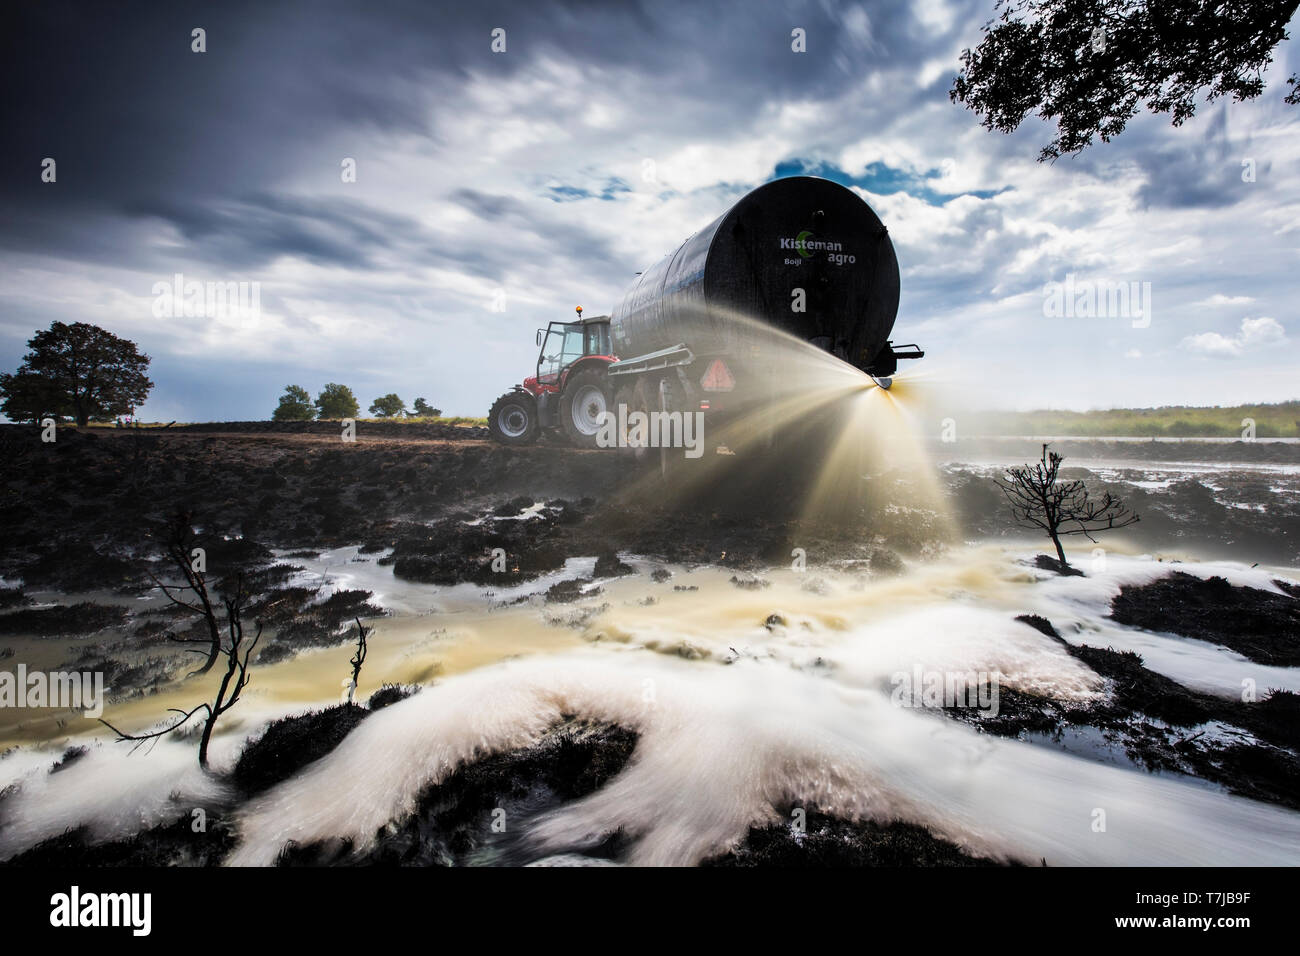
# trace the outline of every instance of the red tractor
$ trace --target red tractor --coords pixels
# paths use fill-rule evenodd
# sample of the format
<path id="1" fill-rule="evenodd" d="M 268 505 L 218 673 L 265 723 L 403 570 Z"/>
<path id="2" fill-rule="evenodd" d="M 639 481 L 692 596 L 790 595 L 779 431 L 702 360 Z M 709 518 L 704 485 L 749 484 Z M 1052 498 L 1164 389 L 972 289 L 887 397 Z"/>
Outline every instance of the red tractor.
<path id="1" fill-rule="evenodd" d="M 582 318 L 582 307 L 577 307 L 578 320 L 571 322 L 551 322 L 548 328 L 537 330 L 537 343 L 540 347 L 536 373 L 497 400 L 489 411 L 488 426 L 492 437 L 503 444 L 520 445 L 534 442 L 542 432 L 564 434 L 575 446 L 595 448 L 603 414 L 612 406 L 605 367 L 616 359 L 612 353 L 609 316 Z"/>

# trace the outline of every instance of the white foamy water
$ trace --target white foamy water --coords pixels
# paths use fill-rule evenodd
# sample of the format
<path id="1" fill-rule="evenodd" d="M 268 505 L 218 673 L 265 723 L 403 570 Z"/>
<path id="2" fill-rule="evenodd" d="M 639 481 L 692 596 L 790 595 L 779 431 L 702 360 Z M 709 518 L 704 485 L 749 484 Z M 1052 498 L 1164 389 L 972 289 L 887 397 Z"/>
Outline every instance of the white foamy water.
<path id="1" fill-rule="evenodd" d="M 1058 864 L 1290 864 L 1300 850 L 1300 814 L 1224 795 L 1198 786 L 1098 764 L 1021 742 L 993 738 L 925 711 L 895 707 L 880 690 L 845 686 L 829 677 L 773 663 L 747 660 L 728 667 L 656 655 L 611 655 L 583 651 L 552 658 L 512 662 L 449 681 L 436 692 L 419 695 L 370 717 L 329 757 L 254 803 L 240 819 L 242 844 L 230 861 L 234 865 L 269 865 L 285 842 L 347 837 L 363 849 L 387 821 L 412 811 L 420 787 L 439 780 L 474 754 L 525 746 L 565 713 L 577 713 L 631 727 L 642 735 L 631 765 L 600 791 L 535 821 L 529 839 L 541 854 L 557 854 L 595 845 L 618 828 L 635 839 L 628 862 L 649 865 L 691 864 L 742 839 L 749 825 L 778 822 L 775 807 L 797 803 L 856 818 L 915 821 L 977 853 Z M 1106 832 L 1092 830 L 1097 809 L 1106 812 Z"/>
<path id="2" fill-rule="evenodd" d="M 472 611 L 470 593 L 429 587 L 425 608 L 456 607 L 451 632 L 427 644 L 429 612 L 376 620 L 374 666 L 398 666 L 402 640 L 446 664 L 445 674 L 424 692 L 369 716 L 332 753 L 241 809 L 233 865 L 270 865 L 286 843 L 348 838 L 364 849 L 379 829 L 413 811 L 419 792 L 477 757 L 531 745 L 566 714 L 617 723 L 640 734 L 633 757 L 623 771 L 594 794 L 538 818 L 511 822 L 540 860 L 569 862 L 619 828 L 630 838 L 629 863 L 690 864 L 733 846 L 751 826 L 780 822 L 779 809 L 796 804 L 854 818 L 915 822 L 977 854 L 1051 864 L 1293 864 L 1300 849 L 1300 813 L 1219 792 L 1196 780 L 1151 775 L 1038 744 L 994 737 L 925 709 L 898 707 L 891 700 L 891 679 L 913 669 L 989 673 L 1004 687 L 1081 703 L 1096 699 L 1106 684 L 1055 641 L 1013 619 L 1022 613 L 1042 613 L 1070 642 L 1139 650 L 1152 668 L 1192 686 L 1236 696 L 1243 673 L 1268 686 L 1297 686 L 1295 668 L 1261 668 L 1220 647 L 1126 628 L 1103 618 L 1118 588 L 1180 570 L 1275 591 L 1270 572 L 1228 564 L 1168 564 L 1113 553 L 1085 578 L 1057 578 L 1024 566 L 1029 553 L 986 546 L 911 567 L 903 576 L 871 579 L 826 569 L 771 571 L 768 589 L 740 590 L 727 582 L 731 572 L 704 568 L 655 584 L 644 574 L 601 583 L 605 592 L 564 608 L 515 607 Z M 120 837 L 224 796 L 194 765 L 194 741 L 166 741 L 133 755 L 107 742 L 57 775 L 45 772 L 57 754 L 23 747 L 0 760 L 0 786 L 18 785 L 0 807 L 0 856 L 8 856 L 83 821 L 101 838 Z M 278 681 L 303 672 L 292 662 L 259 681 L 244 721 L 215 740 L 217 766 L 228 766 L 246 738 L 277 712 Z M 550 614 L 592 610 L 573 629 L 552 626 Z M 391 594 L 377 565 L 362 571 L 378 593 Z M 337 675 L 327 667 L 321 702 L 337 699 Z M 1105 814 L 1105 832 L 1093 830 L 1098 810 Z"/>
<path id="3" fill-rule="evenodd" d="M 220 726 L 211 741 L 209 759 L 215 774 L 203 772 L 197 764 L 198 733 L 202 726 L 201 715 L 188 722 L 184 735 L 170 735 L 138 743 L 120 741 L 99 724 L 96 734 L 61 741 L 57 746 L 18 746 L 0 756 L 0 861 L 77 826 L 87 826 L 93 842 L 117 841 L 203 808 L 211 814 L 234 796 L 220 775 L 233 769 L 247 738 L 259 735 L 272 720 L 316 709 L 310 706 L 277 704 L 258 690 L 247 690 L 239 705 L 243 713 L 232 712 L 224 732 Z M 69 745 L 85 747 L 86 752 L 53 773 L 49 772 Z M 155 724 L 128 729 L 134 734 L 172 724 L 177 715 L 159 712 Z M 336 699 L 324 699 L 315 706 L 328 706 Z"/>
<path id="4" fill-rule="evenodd" d="M 277 561 L 295 564 L 303 569 L 289 577 L 288 585 L 320 588 L 319 601 L 339 591 L 367 590 L 372 592 L 371 602 L 399 615 L 411 615 L 481 609 L 485 595 L 499 603 L 530 595 L 543 593 L 553 584 L 576 577 L 590 577 L 596 562 L 595 556 L 568 558 L 562 567 L 530 581 L 504 587 L 492 587 L 470 583 L 436 587 L 395 577 L 391 565 L 378 564 L 379 554 L 362 555 L 358 545 L 323 551 L 315 557 L 289 557 L 290 552 L 277 552 Z M 536 514 L 535 508 L 526 512 L 530 517 Z M 522 517 L 497 520 L 527 520 Z"/>
<path id="5" fill-rule="evenodd" d="M 1285 593 L 1274 584 L 1275 573 L 1231 562 L 1164 563 L 1141 557 L 1109 554 L 1104 569 L 1089 569 L 1086 578 L 1064 578 L 1045 572 L 1040 583 L 1030 592 L 1035 611 L 1052 621 L 1064 638 L 1072 643 L 1106 647 L 1142 654 L 1145 666 L 1191 688 L 1213 694 L 1241 699 L 1244 681 L 1251 681 L 1261 694 L 1270 687 L 1300 692 L 1300 669 L 1259 664 L 1223 646 L 1166 633 L 1153 632 L 1122 626 L 1109 618 L 1110 603 L 1125 584 L 1142 585 L 1178 571 L 1203 578 L 1219 575 L 1235 586 L 1245 586 L 1277 594 Z M 1087 558 L 1077 559 L 1080 567 L 1088 568 Z"/>
<path id="6" fill-rule="evenodd" d="M 0 822 L 0 860 L 75 827 L 86 826 L 95 842 L 114 841 L 178 818 L 195 807 L 214 807 L 228 795 L 225 787 L 216 778 L 200 770 L 196 758 L 196 740 L 159 739 L 148 752 L 140 751 L 132 759 L 116 744 L 91 744 L 87 753 L 54 774 L 49 771 L 59 754 L 32 750 L 11 754 L 0 760 L 0 790 L 11 785 L 20 788 L 3 802 L 3 818 Z"/>

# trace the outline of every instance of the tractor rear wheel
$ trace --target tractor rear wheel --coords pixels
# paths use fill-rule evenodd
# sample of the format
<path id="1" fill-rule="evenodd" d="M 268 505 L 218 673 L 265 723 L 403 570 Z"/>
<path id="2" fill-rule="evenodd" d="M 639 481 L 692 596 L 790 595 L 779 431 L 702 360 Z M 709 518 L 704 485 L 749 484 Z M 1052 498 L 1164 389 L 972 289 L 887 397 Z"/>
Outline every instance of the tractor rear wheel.
<path id="1" fill-rule="evenodd" d="M 562 397 L 559 417 L 565 433 L 571 442 L 579 447 L 592 448 L 599 447 L 597 439 L 604 425 L 604 417 L 610 410 L 609 387 L 604 372 L 596 369 L 586 369 L 574 375 L 568 380 Z"/>
<path id="2" fill-rule="evenodd" d="M 524 445 L 534 443 L 538 434 L 538 417 L 535 399 L 530 394 L 520 391 L 512 391 L 498 398 L 491 408 L 488 418 L 488 426 L 491 437 L 498 442 L 507 445 Z"/>

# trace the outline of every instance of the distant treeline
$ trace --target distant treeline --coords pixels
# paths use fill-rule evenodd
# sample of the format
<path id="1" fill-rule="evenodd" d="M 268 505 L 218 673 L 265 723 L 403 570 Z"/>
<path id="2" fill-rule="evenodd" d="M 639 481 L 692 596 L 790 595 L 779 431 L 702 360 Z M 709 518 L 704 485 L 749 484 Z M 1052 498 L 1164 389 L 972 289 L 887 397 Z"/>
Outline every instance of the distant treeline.
<path id="1" fill-rule="evenodd" d="M 337 383 L 327 383 L 314 400 L 304 387 L 289 384 L 272 414 L 273 421 L 302 421 L 314 419 L 332 419 L 357 418 L 360 413 L 360 405 L 350 387 Z M 426 421 L 444 420 L 442 410 L 431 406 L 423 397 L 417 397 L 411 409 L 407 409 L 404 400 L 394 392 L 377 398 L 369 407 L 370 414 L 378 419 L 400 419 Z"/>
<path id="2" fill-rule="evenodd" d="M 1244 421 L 1253 419 L 1256 438 L 1300 437 L 1300 400 L 1279 403 L 1218 407 L 1168 406 L 1153 408 L 1094 410 L 1082 412 L 1050 410 L 1022 412 L 979 412 L 960 423 L 965 434 L 1044 436 L 1131 437 L 1240 437 L 1247 426 Z"/>

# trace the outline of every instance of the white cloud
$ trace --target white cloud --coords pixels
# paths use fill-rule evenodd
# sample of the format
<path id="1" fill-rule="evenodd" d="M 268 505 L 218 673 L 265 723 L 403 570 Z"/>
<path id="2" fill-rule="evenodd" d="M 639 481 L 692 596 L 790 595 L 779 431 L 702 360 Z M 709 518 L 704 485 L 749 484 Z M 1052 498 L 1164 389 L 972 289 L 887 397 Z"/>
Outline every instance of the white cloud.
<path id="1" fill-rule="evenodd" d="M 1254 297 L 1246 296 L 1229 296 L 1217 293 L 1207 298 L 1194 303 L 1195 305 L 1216 307 L 1217 306 L 1236 306 L 1249 304 L 1255 301 Z"/>
<path id="2" fill-rule="evenodd" d="M 1286 331 L 1278 321 L 1270 317 L 1255 318 L 1244 318 L 1236 335 L 1228 337 L 1215 332 L 1202 333 L 1184 338 L 1181 345 L 1188 350 L 1218 357 L 1236 357 L 1265 346 L 1286 341 Z"/>
<path id="3" fill-rule="evenodd" d="M 921 0 L 911 6 L 913 15 L 928 32 L 935 33 L 942 35 L 952 30 L 957 18 L 958 11 L 942 0 Z"/>
<path id="4" fill-rule="evenodd" d="M 221 231 L 189 234 L 156 218 L 140 218 L 112 235 L 124 253 L 85 262 L 11 252 L 0 259 L 0 343 L 16 365 L 25 338 L 55 317 L 84 316 L 139 341 L 155 358 L 163 418 L 187 401 L 210 417 L 266 414 L 283 384 L 280 377 L 199 399 L 164 382 L 175 358 L 206 358 L 217 370 L 277 361 L 306 385 L 334 377 L 365 393 L 425 394 L 446 410 L 478 414 L 536 362 L 533 329 L 581 304 L 593 315 L 611 310 L 628 282 L 787 161 L 828 162 L 866 185 L 856 189 L 880 215 L 895 243 L 904 280 L 895 338 L 919 341 L 929 352 L 924 367 L 998 388 L 990 404 L 1162 404 L 1273 400 L 1295 397 L 1300 347 L 1273 318 L 1238 320 L 1245 312 L 1287 315 L 1295 243 L 1268 241 L 1300 219 L 1300 179 L 1262 175 L 1251 185 L 1237 182 L 1237 155 L 1186 167 L 1200 174 L 1227 163 L 1236 192 L 1228 205 L 1197 201 L 1193 190 L 1166 190 L 1180 204 L 1149 204 L 1141 190 L 1165 172 L 1149 157 L 1214 142 L 1213 111 L 1205 110 L 1177 130 L 1163 117 L 1137 116 L 1122 137 L 1051 165 L 1034 162 L 1052 129 L 1034 119 L 1013 137 L 991 132 L 930 84 L 957 69 L 959 48 L 975 41 L 992 2 L 941 0 L 877 12 L 826 0 L 822 8 L 837 29 L 812 35 L 817 51 L 836 48 L 847 72 L 816 73 L 816 57 L 787 54 L 781 20 L 777 58 L 755 60 L 746 19 L 719 8 L 662 20 L 666 41 L 620 57 L 580 56 L 545 32 L 503 56 L 444 73 L 374 80 L 397 83 L 403 107 L 426 122 L 385 126 L 365 115 L 325 123 L 260 191 L 314 210 L 311 215 L 263 214 L 243 199 L 222 199 L 254 218 L 242 232 L 247 258 L 202 255 L 245 250 Z M 1101 362 L 1057 362 L 1063 327 L 1043 321 L 1041 289 L 1071 273 L 1152 283 L 1157 307 L 1151 327 L 1096 323 L 1068 330 L 1072 340 L 1105 334 L 1110 354 L 1141 358 L 1141 367 Z M 149 284 L 179 269 L 197 277 L 259 280 L 263 294 L 261 323 L 251 330 L 151 318 Z M 1233 135 L 1284 170 L 1300 160 L 1293 115 L 1263 99 L 1233 106 Z M 1241 376 L 1192 375 L 1206 355 L 1241 356 Z M 592 17 L 594 42 L 613 41 L 624 20 Z M 358 182 L 339 184 L 338 157 L 358 157 Z M 498 286 L 509 294 L 505 313 L 487 307 Z M 312 252 L 343 249 L 357 242 L 357 261 Z M 255 255 L 263 246 L 286 250 L 270 261 Z M 1208 314 L 1229 322 L 1182 324 Z M 97 221 L 86 219 L 80 232 L 98 235 Z"/>

